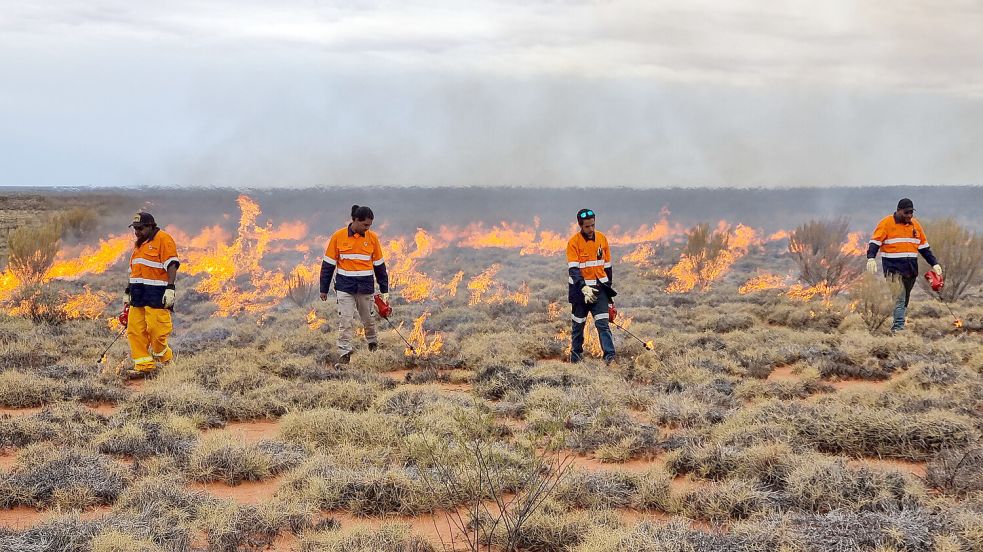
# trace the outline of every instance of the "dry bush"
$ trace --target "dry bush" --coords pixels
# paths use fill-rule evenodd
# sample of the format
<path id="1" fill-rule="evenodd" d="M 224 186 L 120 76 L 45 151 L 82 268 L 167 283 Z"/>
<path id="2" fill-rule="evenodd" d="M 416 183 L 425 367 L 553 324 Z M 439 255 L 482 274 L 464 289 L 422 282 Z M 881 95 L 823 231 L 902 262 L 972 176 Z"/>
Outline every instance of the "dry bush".
<path id="1" fill-rule="evenodd" d="M 94 440 L 94 444 L 99 451 L 105 454 L 127 455 L 137 458 L 145 458 L 161 455 L 172 456 L 184 460 L 195 445 L 198 438 L 198 431 L 191 419 L 175 417 L 158 417 L 132 421 L 114 420 L 109 429 L 101 434 Z"/>
<path id="2" fill-rule="evenodd" d="M 287 520 L 266 508 L 245 504 L 240 505 L 233 501 L 223 501 L 207 505 L 202 510 L 201 515 L 196 524 L 204 533 L 208 541 L 208 552 L 259 552 L 268 550 L 279 532 L 285 525 Z"/>
<path id="3" fill-rule="evenodd" d="M 25 317 L 38 324 L 61 325 L 69 319 L 69 315 L 63 308 L 64 297 L 53 290 L 50 285 L 43 283 L 31 283 L 19 288 L 10 299 L 10 303 L 13 305 L 12 312 Z"/>
<path id="4" fill-rule="evenodd" d="M 303 308 L 312 302 L 317 294 L 315 291 L 315 286 L 316 282 L 314 278 L 296 270 L 287 281 L 287 296 L 298 307 Z"/>
<path id="5" fill-rule="evenodd" d="M 11 231 L 8 238 L 9 254 L 9 270 L 15 274 L 22 284 L 40 284 L 53 263 L 59 248 L 60 243 L 61 229 L 57 224 L 47 224 L 40 226 L 23 226 Z"/>
<path id="6" fill-rule="evenodd" d="M 573 508 L 600 509 L 608 509 L 626 507 L 635 502 L 640 481 L 638 476 L 629 472 L 617 471 L 590 471 L 577 469 L 572 471 L 556 490 L 556 500 Z"/>
<path id="7" fill-rule="evenodd" d="M 818 513 L 824 513 L 840 509 L 852 511 L 887 511 L 919 505 L 925 498 L 924 491 L 897 471 L 882 472 L 863 467 L 852 469 L 847 466 L 845 461 L 806 456 L 800 459 L 800 463 L 787 475 L 784 492 L 794 507 Z"/>
<path id="8" fill-rule="evenodd" d="M 309 447 L 326 449 L 344 444 L 367 447 L 376 446 L 395 446 L 399 438 L 397 431 L 399 424 L 398 418 L 378 413 L 354 413 L 333 409 L 318 409 L 310 411 L 291 413 L 283 417 L 280 423 L 280 433 L 285 440 Z"/>
<path id="9" fill-rule="evenodd" d="M 165 549 L 159 546 L 150 540 L 141 538 L 116 530 L 111 529 L 95 536 L 90 542 L 91 552 L 164 552 Z"/>
<path id="10" fill-rule="evenodd" d="M 976 492 L 983 492 L 983 448 L 970 448 L 961 450 L 943 450 L 929 463 L 926 478 L 927 484 L 940 490 L 958 495 L 964 495 Z"/>
<path id="11" fill-rule="evenodd" d="M 800 279 L 809 286 L 825 285 L 831 292 L 835 293 L 859 274 L 861 268 L 857 257 L 843 250 L 843 246 L 848 242 L 849 224 L 845 218 L 832 220 L 813 220 L 799 226 L 790 233 L 788 250 L 798 265 L 800 272 Z"/>
<path id="12" fill-rule="evenodd" d="M 706 289 L 715 276 L 716 271 L 711 269 L 721 254 L 727 250 L 729 243 L 730 235 L 729 231 L 711 230 L 710 224 L 704 223 L 691 228 L 687 233 L 687 241 L 682 251 L 681 259 L 688 262 L 691 275 L 695 275 L 697 286 L 701 289 Z"/>
<path id="13" fill-rule="evenodd" d="M 66 238 L 71 237 L 77 240 L 85 239 L 96 230 L 99 222 L 99 215 L 95 210 L 89 207 L 75 207 L 67 211 L 61 213 L 52 218 L 55 224 L 61 228 L 61 237 Z"/>
<path id="14" fill-rule="evenodd" d="M 928 221 L 923 225 L 931 247 L 944 269 L 945 285 L 940 294 L 945 301 L 954 301 L 963 296 L 968 289 L 980 283 L 983 278 L 983 235 L 970 231 L 959 224 L 952 218 Z M 931 269 L 922 257 L 919 257 L 920 273 L 924 273 Z M 919 278 L 924 289 L 934 294 L 925 279 Z"/>
<path id="15" fill-rule="evenodd" d="M 849 291 L 850 298 L 855 306 L 856 312 L 860 315 L 869 331 L 873 333 L 881 329 L 891 319 L 899 295 L 902 291 L 901 282 L 895 278 L 887 278 L 876 274 L 864 273 L 851 287 Z"/>

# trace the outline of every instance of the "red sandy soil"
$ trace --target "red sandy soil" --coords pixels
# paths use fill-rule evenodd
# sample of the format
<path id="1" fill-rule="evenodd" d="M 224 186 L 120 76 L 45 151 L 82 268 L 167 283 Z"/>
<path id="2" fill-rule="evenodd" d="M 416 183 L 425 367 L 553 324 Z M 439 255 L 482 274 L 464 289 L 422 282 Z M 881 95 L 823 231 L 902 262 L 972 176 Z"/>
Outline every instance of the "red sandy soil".
<path id="1" fill-rule="evenodd" d="M 927 463 L 923 462 L 916 462 L 893 459 L 867 458 L 849 460 L 848 466 L 855 468 L 865 466 L 871 469 L 886 471 L 898 471 L 910 474 L 920 478 L 926 477 L 927 473 Z"/>
<path id="2" fill-rule="evenodd" d="M 767 378 L 768 381 L 783 382 L 796 382 L 801 380 L 800 376 L 793 373 L 793 366 L 781 366 L 776 368 L 775 368 Z"/>
<path id="3" fill-rule="evenodd" d="M 220 482 L 198 483 L 190 483 L 189 488 L 193 490 L 203 490 L 216 497 L 226 499 L 231 499 L 241 504 L 258 504 L 269 502 L 279 487 L 280 483 L 280 478 L 273 478 L 262 481 L 245 481 L 233 487 Z"/>
<path id="4" fill-rule="evenodd" d="M 837 390 L 856 389 L 874 390 L 884 388 L 890 380 L 885 380 L 875 381 L 859 379 L 847 379 L 829 383 Z"/>
<path id="5" fill-rule="evenodd" d="M 204 432 L 207 434 L 222 433 L 226 433 L 244 443 L 252 444 L 262 440 L 267 440 L 277 438 L 279 431 L 279 422 L 274 420 L 258 420 L 246 422 L 228 422 L 224 428 L 208 430 Z"/>
<path id="6" fill-rule="evenodd" d="M 33 508 L 24 506 L 19 506 L 12 509 L 4 510 L 0 508 L 0 527 L 3 527 L 16 530 L 22 530 L 56 517 L 60 513 L 53 510 L 37 510 Z M 111 508 L 104 506 L 99 506 L 82 512 L 80 517 L 85 520 L 95 519 L 109 512 Z"/>
<path id="7" fill-rule="evenodd" d="M 17 458 L 17 450 L 10 450 L 0 453 L 0 471 L 10 471 L 12 467 L 16 464 Z"/>
<path id="8" fill-rule="evenodd" d="M 97 413 L 107 417 L 111 417 L 119 411 L 119 407 L 111 403 L 92 403 L 90 404 L 84 404 L 87 408 Z"/>

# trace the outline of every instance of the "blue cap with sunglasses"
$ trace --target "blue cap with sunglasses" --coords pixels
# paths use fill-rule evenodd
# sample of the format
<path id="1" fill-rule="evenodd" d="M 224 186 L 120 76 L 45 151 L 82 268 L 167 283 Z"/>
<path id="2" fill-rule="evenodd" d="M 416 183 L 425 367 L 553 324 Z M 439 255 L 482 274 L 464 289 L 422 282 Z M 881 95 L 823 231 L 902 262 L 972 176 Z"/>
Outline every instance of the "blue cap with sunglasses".
<path id="1" fill-rule="evenodd" d="M 595 218 L 595 213 L 590 209 L 582 209 L 578 211 L 576 218 L 578 222 L 591 218 Z"/>

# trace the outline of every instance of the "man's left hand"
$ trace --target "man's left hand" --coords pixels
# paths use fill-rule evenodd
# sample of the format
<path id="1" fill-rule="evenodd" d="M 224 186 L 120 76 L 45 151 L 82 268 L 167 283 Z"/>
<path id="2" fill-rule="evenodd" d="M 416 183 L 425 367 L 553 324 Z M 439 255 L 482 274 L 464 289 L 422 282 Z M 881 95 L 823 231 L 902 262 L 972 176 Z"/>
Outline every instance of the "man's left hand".
<path id="1" fill-rule="evenodd" d="M 388 305 L 389 303 L 389 293 L 387 292 L 383 293 L 381 293 L 381 295 L 382 301 Z"/>
<path id="2" fill-rule="evenodd" d="M 940 277 L 944 276 L 943 275 L 943 271 L 941 265 L 937 264 L 932 267 L 934 272 Z"/>

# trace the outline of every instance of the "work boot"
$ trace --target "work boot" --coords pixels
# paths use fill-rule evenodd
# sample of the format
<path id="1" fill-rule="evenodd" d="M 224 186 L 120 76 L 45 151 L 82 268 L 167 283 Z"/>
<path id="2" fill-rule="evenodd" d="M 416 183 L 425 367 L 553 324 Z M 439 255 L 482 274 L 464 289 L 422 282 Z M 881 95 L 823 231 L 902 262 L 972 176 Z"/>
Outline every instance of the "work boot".
<path id="1" fill-rule="evenodd" d="M 156 368 L 152 370 L 141 370 L 129 369 L 122 371 L 121 375 L 125 380 L 129 380 L 149 378 L 154 376 L 158 371 Z"/>
<path id="2" fill-rule="evenodd" d="M 346 365 L 350 363 L 351 352 L 348 352 L 343 354 L 339 357 L 338 364 L 341 365 Z"/>
<path id="3" fill-rule="evenodd" d="M 378 348 L 378 343 L 369 343 L 368 346 L 368 350 L 371 351 L 376 351 Z"/>

